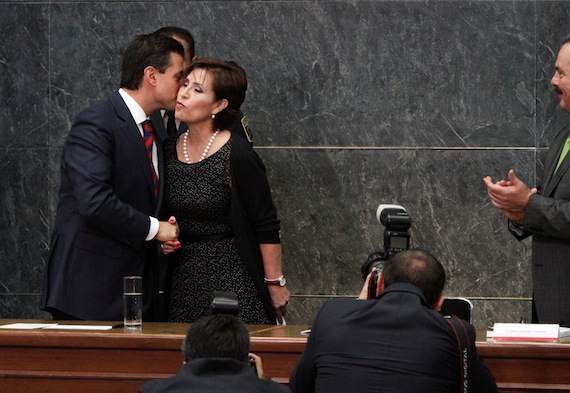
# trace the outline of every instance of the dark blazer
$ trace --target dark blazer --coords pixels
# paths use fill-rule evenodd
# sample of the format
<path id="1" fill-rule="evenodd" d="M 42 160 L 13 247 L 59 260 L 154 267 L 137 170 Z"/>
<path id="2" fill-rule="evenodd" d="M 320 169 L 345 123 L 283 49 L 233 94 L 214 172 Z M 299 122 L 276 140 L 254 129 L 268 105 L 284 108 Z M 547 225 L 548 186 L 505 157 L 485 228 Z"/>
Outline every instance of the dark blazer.
<path id="1" fill-rule="evenodd" d="M 290 388 L 296 393 L 309 392 L 332 393 L 338 392 L 427 393 L 442 392 L 455 393 L 460 392 L 460 362 L 456 338 L 443 316 L 427 307 L 425 299 L 418 288 L 409 284 L 392 284 L 377 300 L 335 299 L 327 301 L 317 316 L 304 351 L 291 377 Z M 478 355 L 475 346 L 475 329 L 465 321 L 470 338 L 471 350 L 468 364 L 470 384 L 469 391 L 473 393 L 491 393 L 498 391 L 493 377 Z"/>
<path id="2" fill-rule="evenodd" d="M 518 232 L 510 222 L 511 232 L 520 240 L 530 235 L 533 235 L 532 249 L 533 296 L 539 323 L 559 323 L 570 326 L 570 256 L 570 153 L 566 157 L 554 175 L 554 170 L 566 139 L 570 131 L 570 127 L 566 127 L 558 133 L 553 142 L 546 157 L 542 179 L 542 186 L 539 185 L 539 193 L 531 196 L 525 214 L 523 225 L 524 232 Z"/>
<path id="3" fill-rule="evenodd" d="M 189 392 L 196 393 L 224 393 L 228 392 L 237 393 L 253 393 L 257 392 L 274 393 L 291 393 L 288 388 L 270 380 L 258 378 L 247 364 L 233 359 L 225 358 L 203 358 L 189 361 L 181 367 L 175 376 L 164 379 L 151 381 L 143 385 L 139 392 L 144 393 L 185 393 Z"/>
<path id="4" fill-rule="evenodd" d="M 161 201 L 163 172 L 162 149 L 158 140 L 160 190 L 158 198 L 154 198 L 152 174 L 142 136 L 120 94 L 116 92 L 105 102 L 83 110 L 77 117 L 68 135 L 61 160 L 61 183 L 55 224 L 39 307 L 48 311 L 57 310 L 83 319 L 98 320 L 123 320 L 122 277 L 128 275 L 143 275 L 145 288 L 151 291 L 152 279 L 150 263 L 156 258 L 157 248 L 154 241 L 145 242 L 150 224 L 149 215 L 156 216 Z M 144 293 L 145 315 L 148 315 L 152 295 Z"/>

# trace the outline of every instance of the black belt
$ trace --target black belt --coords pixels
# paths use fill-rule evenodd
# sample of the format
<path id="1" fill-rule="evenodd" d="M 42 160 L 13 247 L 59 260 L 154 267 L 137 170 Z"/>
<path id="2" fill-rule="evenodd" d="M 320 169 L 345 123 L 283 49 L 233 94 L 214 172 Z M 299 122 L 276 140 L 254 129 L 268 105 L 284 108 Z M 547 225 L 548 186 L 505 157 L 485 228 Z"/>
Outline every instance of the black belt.
<path id="1" fill-rule="evenodd" d="M 178 239 L 181 242 L 190 242 L 194 243 L 199 242 L 215 242 L 234 237 L 233 236 L 233 231 L 229 231 L 227 232 L 209 235 L 180 235 Z"/>

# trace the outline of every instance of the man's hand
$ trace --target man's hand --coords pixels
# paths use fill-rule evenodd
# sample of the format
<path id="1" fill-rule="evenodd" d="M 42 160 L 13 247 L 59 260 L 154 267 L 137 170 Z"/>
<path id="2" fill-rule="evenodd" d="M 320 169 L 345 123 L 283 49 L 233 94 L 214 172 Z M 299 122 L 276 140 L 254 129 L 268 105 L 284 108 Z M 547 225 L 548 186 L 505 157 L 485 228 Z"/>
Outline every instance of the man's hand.
<path id="1" fill-rule="evenodd" d="M 372 281 L 372 276 L 373 272 L 377 269 L 376 268 L 375 266 L 370 273 L 369 273 L 364 281 L 364 283 L 360 293 L 358 297 L 359 300 L 368 300 L 369 298 L 369 286 L 371 285 Z M 379 297 L 382 292 L 383 292 L 384 288 L 383 280 L 381 280 L 381 272 L 376 283 L 376 298 Z"/>
<path id="2" fill-rule="evenodd" d="M 530 197 L 538 191 L 535 187 L 531 189 L 518 178 L 512 168 L 508 174 L 508 181 L 501 180 L 494 183 L 491 177 L 487 176 L 483 180 L 487 188 L 488 193 L 492 203 L 496 207 L 510 220 L 518 223 L 522 223 L 524 219 L 524 214 Z"/>
<path id="3" fill-rule="evenodd" d="M 249 358 L 253 360 L 254 362 L 258 378 L 263 379 L 265 378 L 261 358 L 257 355 L 253 353 L 249 353 Z"/>
<path id="4" fill-rule="evenodd" d="M 171 216 L 168 221 L 159 221 L 159 228 L 157 233 L 155 237 L 156 240 L 163 242 L 174 241 L 178 241 L 179 227 L 174 216 Z"/>

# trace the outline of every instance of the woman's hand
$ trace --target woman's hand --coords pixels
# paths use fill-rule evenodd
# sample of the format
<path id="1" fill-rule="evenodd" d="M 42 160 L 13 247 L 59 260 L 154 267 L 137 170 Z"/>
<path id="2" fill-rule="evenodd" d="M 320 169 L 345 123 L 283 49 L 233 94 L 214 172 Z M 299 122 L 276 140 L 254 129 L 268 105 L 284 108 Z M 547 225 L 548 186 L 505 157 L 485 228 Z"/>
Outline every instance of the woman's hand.
<path id="1" fill-rule="evenodd" d="M 166 255 L 179 250 L 181 248 L 181 244 L 180 242 L 176 240 L 177 241 L 169 241 L 161 242 L 161 246 L 162 252 Z"/>
<path id="2" fill-rule="evenodd" d="M 283 317 L 286 316 L 287 308 L 289 301 L 290 294 L 288 288 L 275 285 L 268 285 L 268 289 L 271 297 L 272 304 L 276 311 L 277 321 L 279 324 L 283 324 Z"/>

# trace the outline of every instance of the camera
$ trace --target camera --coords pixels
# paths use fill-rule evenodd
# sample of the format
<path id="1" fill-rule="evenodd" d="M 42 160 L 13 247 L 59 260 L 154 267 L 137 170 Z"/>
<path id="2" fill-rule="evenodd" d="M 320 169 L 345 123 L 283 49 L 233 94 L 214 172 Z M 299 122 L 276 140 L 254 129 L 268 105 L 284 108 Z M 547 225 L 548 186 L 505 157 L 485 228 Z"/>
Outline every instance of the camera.
<path id="1" fill-rule="evenodd" d="M 249 365 L 252 370 L 256 376 L 258 376 L 258 372 L 255 360 L 254 358 L 250 357 L 249 360 Z"/>
<path id="2" fill-rule="evenodd" d="M 411 226 L 411 220 L 405 208 L 400 205 L 388 204 L 379 204 L 376 214 L 378 220 L 385 228 L 383 239 L 384 241 L 384 250 L 371 253 L 361 268 L 361 273 L 364 280 L 374 267 L 375 269 L 369 283 L 369 294 L 368 298 L 377 298 L 375 293 L 378 275 L 382 273 L 383 263 L 386 260 L 392 255 L 398 252 L 409 249 L 410 241 L 410 235 L 408 231 Z"/>
<path id="3" fill-rule="evenodd" d="M 237 316 L 239 312 L 239 305 L 238 298 L 236 294 L 232 292 L 218 291 L 213 291 L 210 296 L 211 300 L 211 314 L 228 314 L 232 315 Z"/>

